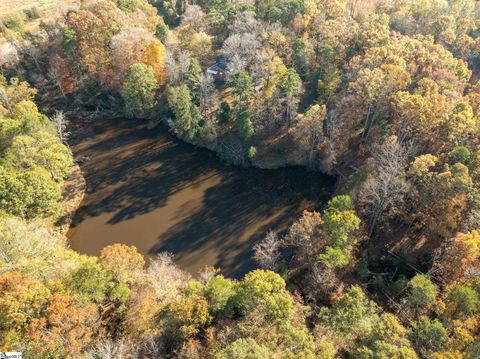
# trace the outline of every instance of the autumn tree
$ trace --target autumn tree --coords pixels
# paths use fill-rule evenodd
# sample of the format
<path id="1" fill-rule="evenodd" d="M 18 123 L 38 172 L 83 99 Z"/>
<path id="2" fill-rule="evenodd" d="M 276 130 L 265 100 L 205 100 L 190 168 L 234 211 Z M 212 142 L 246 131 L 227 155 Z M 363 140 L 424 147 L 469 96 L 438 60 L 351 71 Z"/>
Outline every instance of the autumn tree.
<path id="1" fill-rule="evenodd" d="M 177 31 L 178 44 L 181 49 L 189 52 L 194 57 L 201 60 L 205 59 L 211 53 L 212 49 L 212 37 L 206 33 L 202 31 L 197 31 L 189 25 L 183 25 L 178 28 Z"/>
<path id="2" fill-rule="evenodd" d="M 479 311 L 480 305 L 480 299 L 478 294 L 475 289 L 465 284 L 459 284 L 452 289 L 448 295 L 447 300 L 447 305 L 446 312 L 450 317 L 455 318 L 464 318 L 475 313 Z"/>
<path id="3" fill-rule="evenodd" d="M 306 154 L 308 166 L 315 169 L 315 163 L 317 159 L 316 155 L 319 147 L 324 136 L 324 126 L 326 114 L 326 106 L 314 105 L 309 108 L 303 116 L 299 118 L 299 121 L 294 130 L 294 135 L 297 143 Z"/>
<path id="4" fill-rule="evenodd" d="M 67 17 L 67 26 L 75 32 L 76 36 L 75 44 L 82 64 L 88 73 L 94 76 L 97 75 L 101 79 L 106 80 L 109 74 L 110 58 L 109 60 L 108 45 L 110 38 L 111 31 L 99 17 L 90 11 L 86 10 L 81 10 L 77 12 L 70 12 Z"/>
<path id="5" fill-rule="evenodd" d="M 31 321 L 28 327 L 25 335 L 26 339 L 30 341 L 30 350 L 37 355 L 47 355 L 50 353 L 59 353 L 66 357 L 72 357 L 79 356 L 89 345 L 93 340 L 95 330 L 98 325 L 98 316 L 95 306 L 90 305 L 82 308 L 77 307 L 73 298 L 65 293 L 54 293 L 49 297 L 47 306 L 44 311 L 42 316 Z"/>
<path id="6" fill-rule="evenodd" d="M 102 303 L 108 292 L 112 287 L 112 281 L 111 274 L 98 263 L 96 258 L 91 258 L 70 274 L 71 275 L 65 281 L 67 286 L 71 291 L 75 299 L 82 307 L 93 303 Z"/>
<path id="7" fill-rule="evenodd" d="M 364 345 L 358 349 L 356 354 L 361 359 L 385 357 L 389 357 L 409 359 L 417 359 L 418 357 L 408 337 L 409 332 L 399 321 L 394 314 L 385 313 L 380 316 L 378 324 L 374 327 L 372 331 L 364 342 Z"/>
<path id="8" fill-rule="evenodd" d="M 154 72 L 157 84 L 161 86 L 165 83 L 167 75 L 166 72 L 166 63 L 165 65 L 166 51 L 165 47 L 159 40 L 152 40 L 145 48 L 142 62 L 146 65 L 151 67 Z"/>
<path id="9" fill-rule="evenodd" d="M 422 316 L 414 326 L 412 336 L 413 341 L 418 349 L 420 353 L 427 356 L 433 352 L 442 350 L 447 340 L 447 331 L 440 321 L 437 319 L 432 320 L 427 317 Z"/>
<path id="10" fill-rule="evenodd" d="M 447 240 L 441 248 L 437 251 L 432 270 L 432 274 L 441 280 L 445 283 L 451 283 L 460 280 L 478 258 L 480 254 L 480 235 L 478 231 L 474 230 L 468 233 L 458 233 L 454 238 Z"/>
<path id="11" fill-rule="evenodd" d="M 233 300 L 237 290 L 237 283 L 230 279 L 225 278 L 221 275 L 217 275 L 208 280 L 203 290 L 203 294 L 207 300 L 210 313 L 213 317 L 218 319 L 227 318 L 232 316 L 234 307 L 233 304 Z"/>
<path id="12" fill-rule="evenodd" d="M 48 74 L 51 79 L 56 85 L 60 91 L 63 97 L 70 93 L 74 92 L 76 88 L 75 80 L 66 60 L 61 57 L 57 55 L 51 58 L 49 62 L 49 70 Z"/>
<path id="13" fill-rule="evenodd" d="M 145 62 L 146 65 L 152 66 L 155 62 L 154 57 L 153 48 L 150 48 L 147 55 L 147 47 L 152 46 L 153 40 L 157 41 L 151 33 L 144 29 L 140 28 L 127 28 L 122 30 L 113 36 L 112 37 L 110 43 L 110 59 L 113 70 L 115 74 L 110 81 L 112 90 L 120 91 L 128 71 L 130 67 L 137 63 L 143 63 L 147 58 L 147 57 L 151 59 L 150 63 Z"/>
<path id="14" fill-rule="evenodd" d="M 31 278 L 27 275 L 20 272 L 6 272 L 0 275 L 0 289 L 3 294 L 0 297 L 0 324 L 1 342 L 2 348 L 6 346 L 9 348 L 18 345 L 31 318 L 37 316 L 46 302 L 49 295 L 49 291 L 42 283 Z"/>
<path id="15" fill-rule="evenodd" d="M 102 249 L 99 258 L 100 264 L 111 272 L 118 282 L 128 282 L 132 281 L 137 273 L 142 270 L 145 263 L 143 256 L 140 254 L 134 246 L 129 247 L 123 244 L 113 244 Z"/>
<path id="16" fill-rule="evenodd" d="M 216 355 L 215 359 L 245 359 L 249 358 L 264 359 L 270 358 L 271 354 L 267 347 L 260 345 L 252 338 L 248 338 L 244 339 L 239 339 L 230 344 L 224 349 Z"/>
<path id="17" fill-rule="evenodd" d="M 182 298 L 169 304 L 166 310 L 166 323 L 171 340 L 179 342 L 197 334 L 199 330 L 210 322 L 211 317 L 208 311 L 208 303 L 205 298 L 198 296 L 189 296 L 191 297 Z"/>
<path id="18" fill-rule="evenodd" d="M 310 262 L 315 259 L 314 256 L 327 242 L 319 235 L 323 221 L 319 213 L 315 212 L 304 211 L 300 218 L 290 226 L 289 230 L 284 240 L 285 243 L 295 248 L 295 256 L 298 257 L 298 262 L 301 263 Z"/>
<path id="19" fill-rule="evenodd" d="M 27 221 L 14 217 L 7 217 L 0 220 L 0 271 L 5 272 L 21 272 L 28 275 L 33 279 L 50 280 L 63 275 L 68 271 L 68 266 L 64 267 L 62 264 L 64 259 L 72 255 L 65 250 L 65 239 L 62 235 L 58 234 L 47 228 L 42 224 L 41 220 L 31 221 Z"/>
<path id="20" fill-rule="evenodd" d="M 17 169 L 17 171 L 30 170 L 37 168 L 43 168 L 48 172 L 52 179 L 58 182 L 68 177 L 70 173 L 73 159 L 70 149 L 61 143 L 58 137 L 45 131 L 38 131 L 31 136 L 27 135 L 19 135 L 15 137 L 7 150 L 5 150 L 3 158 L 1 162 L 5 167 Z"/>
<path id="21" fill-rule="evenodd" d="M 0 118 L 0 154 L 4 153 L 4 150 L 8 148 L 15 137 L 15 136 L 21 132 L 21 124 L 17 121 L 13 119 L 5 118 Z"/>

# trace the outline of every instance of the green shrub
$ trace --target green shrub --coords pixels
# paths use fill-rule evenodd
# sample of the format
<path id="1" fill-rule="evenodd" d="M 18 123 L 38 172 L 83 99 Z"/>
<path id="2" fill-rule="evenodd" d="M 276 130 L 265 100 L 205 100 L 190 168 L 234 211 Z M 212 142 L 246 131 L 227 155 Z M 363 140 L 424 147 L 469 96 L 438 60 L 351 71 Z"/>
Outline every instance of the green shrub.
<path id="1" fill-rule="evenodd" d="M 471 151 L 466 147 L 462 146 L 458 146 L 454 148 L 450 154 L 450 160 L 453 164 L 459 162 L 463 164 L 467 164 L 471 158 Z"/>

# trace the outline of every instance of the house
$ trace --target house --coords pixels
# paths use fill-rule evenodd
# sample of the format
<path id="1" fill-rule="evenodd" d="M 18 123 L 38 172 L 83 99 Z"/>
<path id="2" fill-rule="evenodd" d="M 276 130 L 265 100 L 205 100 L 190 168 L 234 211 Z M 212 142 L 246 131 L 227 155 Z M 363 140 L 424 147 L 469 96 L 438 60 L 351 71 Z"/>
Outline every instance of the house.
<path id="1" fill-rule="evenodd" d="M 212 74 L 215 80 L 223 80 L 230 74 L 231 70 L 230 66 L 230 62 L 227 58 L 223 57 L 218 57 L 220 58 L 217 58 L 216 62 L 207 69 L 207 73 Z"/>

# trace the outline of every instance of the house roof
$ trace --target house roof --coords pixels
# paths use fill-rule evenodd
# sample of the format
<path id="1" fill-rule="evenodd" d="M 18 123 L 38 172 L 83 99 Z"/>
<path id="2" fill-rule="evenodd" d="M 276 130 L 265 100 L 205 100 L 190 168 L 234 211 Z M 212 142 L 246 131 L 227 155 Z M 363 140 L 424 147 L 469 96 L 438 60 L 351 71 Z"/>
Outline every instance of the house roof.
<path id="1" fill-rule="evenodd" d="M 230 71 L 229 67 L 229 63 L 230 63 L 228 59 L 224 57 L 220 57 L 218 58 L 217 58 L 216 62 L 208 68 L 209 72 L 214 72 L 212 71 L 219 72 L 226 72 Z"/>
<path id="2" fill-rule="evenodd" d="M 229 69 L 229 62 L 227 58 L 223 57 L 218 57 L 220 58 L 217 58 L 215 65 L 219 68 L 224 71 L 228 71 Z"/>

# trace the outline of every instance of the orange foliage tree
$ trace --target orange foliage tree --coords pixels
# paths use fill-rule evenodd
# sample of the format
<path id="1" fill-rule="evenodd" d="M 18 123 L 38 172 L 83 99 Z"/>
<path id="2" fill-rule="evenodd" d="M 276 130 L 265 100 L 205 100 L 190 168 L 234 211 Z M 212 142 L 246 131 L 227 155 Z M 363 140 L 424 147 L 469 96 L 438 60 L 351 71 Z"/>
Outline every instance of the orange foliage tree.
<path id="1" fill-rule="evenodd" d="M 437 253 L 432 270 L 432 273 L 445 284 L 455 282 L 461 279 L 467 271 L 478 259 L 480 255 L 480 234 L 476 229 L 468 233 L 459 233 L 452 239 L 448 241 L 441 247 Z"/>
<path id="2" fill-rule="evenodd" d="M 37 316 L 41 308 L 47 300 L 49 293 L 48 289 L 41 283 L 33 279 L 26 274 L 18 272 L 6 272 L 0 276 L 0 349 L 11 350 L 21 338 L 30 318 Z"/>
<path id="3" fill-rule="evenodd" d="M 91 12 L 85 10 L 81 10 L 77 12 L 70 12 L 67 18 L 67 25 L 75 31 L 77 40 L 77 52 L 81 62 L 87 73 L 98 77 L 103 80 L 108 79 L 110 72 L 110 61 L 108 49 L 108 45 L 110 40 L 111 29 L 104 24 L 101 19 Z"/>
<path id="4" fill-rule="evenodd" d="M 91 305 L 81 308 L 77 307 L 73 298 L 68 294 L 59 292 L 51 295 L 48 301 L 48 305 L 45 310 L 42 317 L 33 319 L 27 329 L 25 337 L 31 342 L 33 351 L 39 354 L 44 353 L 57 353 L 66 358 L 78 358 L 86 347 L 92 342 L 98 320 L 98 315 L 96 305 Z"/>

